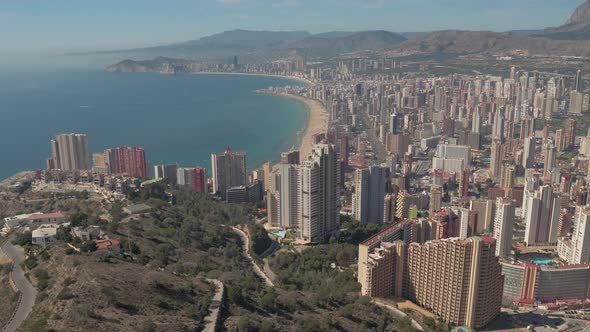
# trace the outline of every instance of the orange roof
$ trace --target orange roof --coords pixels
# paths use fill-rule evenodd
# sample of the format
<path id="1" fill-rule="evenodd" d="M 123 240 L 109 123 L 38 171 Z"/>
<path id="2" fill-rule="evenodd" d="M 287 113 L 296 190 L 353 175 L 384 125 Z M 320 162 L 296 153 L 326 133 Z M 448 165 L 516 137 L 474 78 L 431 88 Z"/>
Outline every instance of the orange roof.
<path id="1" fill-rule="evenodd" d="M 105 240 L 96 240 L 97 249 L 109 249 L 113 247 L 120 246 L 120 241 L 115 239 L 109 239 Z"/>

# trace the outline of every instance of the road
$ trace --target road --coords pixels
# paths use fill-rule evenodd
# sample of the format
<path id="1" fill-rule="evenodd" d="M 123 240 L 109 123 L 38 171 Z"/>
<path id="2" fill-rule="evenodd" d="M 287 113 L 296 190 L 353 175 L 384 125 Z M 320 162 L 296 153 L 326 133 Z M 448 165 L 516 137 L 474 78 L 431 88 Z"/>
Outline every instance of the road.
<path id="1" fill-rule="evenodd" d="M 250 253 L 250 241 L 248 236 L 241 230 L 235 227 L 231 226 L 234 233 L 238 234 L 241 239 L 242 255 L 250 262 L 253 267 L 255 273 L 264 284 L 269 287 L 274 287 L 274 283 L 272 281 L 260 268 L 254 261 Z"/>
<path id="2" fill-rule="evenodd" d="M 408 316 L 408 315 L 394 306 L 387 303 L 379 299 L 375 299 L 374 298 L 373 303 L 389 311 L 393 314 L 394 317 L 399 318 L 404 318 Z M 416 321 L 410 317 L 412 327 L 418 331 L 424 331 L 424 330 L 420 324 Z"/>
<path id="3" fill-rule="evenodd" d="M 2 244 L 2 251 L 14 262 L 11 274 L 13 280 L 17 288 L 21 293 L 20 302 L 12 319 L 0 332 L 15 332 L 21 325 L 31 312 L 35 303 L 37 292 L 25 276 L 23 271 L 20 266 L 20 263 L 24 261 L 24 252 L 21 247 L 17 247 L 11 244 L 10 240 Z"/>

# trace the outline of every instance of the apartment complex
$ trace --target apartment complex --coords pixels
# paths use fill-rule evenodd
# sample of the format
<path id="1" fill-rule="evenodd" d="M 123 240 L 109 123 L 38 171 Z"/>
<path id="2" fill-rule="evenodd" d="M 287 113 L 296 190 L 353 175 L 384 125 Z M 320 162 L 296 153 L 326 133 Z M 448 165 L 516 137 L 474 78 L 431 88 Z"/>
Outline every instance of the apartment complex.
<path id="1" fill-rule="evenodd" d="M 144 179 L 149 176 L 148 164 L 146 158 L 145 151 L 140 147 L 123 147 L 105 150 L 104 154 L 108 173 L 118 175 L 125 175 Z"/>
<path id="2" fill-rule="evenodd" d="M 191 189 L 193 192 L 202 193 L 208 193 L 207 182 L 207 176 L 206 169 L 201 167 L 197 167 L 195 168 L 178 168 L 176 176 L 177 182 L 179 186 L 184 186 Z"/>
<path id="3" fill-rule="evenodd" d="M 352 209 L 354 218 L 364 224 L 371 223 L 382 223 L 384 219 L 384 203 L 385 193 L 386 171 L 384 167 L 373 166 L 367 169 L 358 169 L 355 173 L 355 191 L 352 197 Z"/>
<path id="4" fill-rule="evenodd" d="M 322 241 L 339 228 L 339 195 L 338 191 L 339 179 L 338 158 L 334 145 L 328 144 L 315 144 L 308 157 L 299 165 L 282 163 L 274 166 L 269 180 L 270 184 L 267 197 L 268 203 L 268 214 L 269 220 L 274 227 L 295 228 L 298 239 L 304 242 L 310 243 Z"/>
<path id="5" fill-rule="evenodd" d="M 505 277 L 505 281 L 503 293 L 503 300 L 505 304 L 515 303 L 530 304 L 537 302 L 545 303 L 552 302 L 559 300 L 584 300 L 589 298 L 590 268 L 590 264 L 564 265 L 539 265 L 531 263 L 501 261 L 502 267 L 502 273 Z"/>
<path id="6" fill-rule="evenodd" d="M 51 140 L 52 154 L 51 158 L 47 159 L 47 170 L 61 170 L 65 171 L 86 170 L 88 169 L 88 149 L 87 136 L 84 134 L 60 134 L 55 136 L 55 138 Z"/>
<path id="7" fill-rule="evenodd" d="M 233 152 L 229 147 L 222 153 L 212 154 L 211 158 L 212 162 L 213 192 L 218 195 L 224 200 L 226 199 L 226 193 L 230 188 L 243 186 L 247 185 L 246 153 L 242 152 Z"/>
<path id="8" fill-rule="evenodd" d="M 359 246 L 358 279 L 362 287 L 362 295 L 374 297 L 404 297 L 432 312 L 445 321 L 457 325 L 466 326 L 477 329 L 485 326 L 498 315 L 500 311 L 504 279 L 501 273 L 501 266 L 495 254 L 496 239 L 474 237 L 466 239 L 454 238 L 430 241 L 422 244 L 413 241 L 415 225 L 412 221 L 405 221 L 387 229 L 379 234 L 364 242 Z"/>

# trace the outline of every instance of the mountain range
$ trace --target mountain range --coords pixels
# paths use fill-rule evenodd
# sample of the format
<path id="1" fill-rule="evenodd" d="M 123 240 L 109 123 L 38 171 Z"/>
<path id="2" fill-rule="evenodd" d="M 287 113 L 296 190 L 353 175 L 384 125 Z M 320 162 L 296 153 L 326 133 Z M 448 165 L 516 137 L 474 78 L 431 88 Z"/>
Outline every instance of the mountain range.
<path id="1" fill-rule="evenodd" d="M 159 56 L 163 57 L 208 60 L 226 60 L 235 55 L 239 56 L 242 62 L 268 61 L 295 54 L 311 58 L 318 57 L 327 58 L 349 53 L 384 51 L 400 55 L 426 55 L 449 54 L 460 55 L 479 54 L 484 55 L 539 56 L 590 56 L 590 0 L 585 0 L 562 26 L 538 30 L 519 30 L 503 32 L 477 31 L 459 31 L 455 30 L 428 32 L 412 32 L 398 33 L 386 31 L 336 31 L 317 34 L 312 34 L 306 31 L 259 31 L 237 30 L 227 31 L 198 39 L 180 43 L 136 49 L 108 51 L 99 53 L 126 57 L 134 59 Z"/>

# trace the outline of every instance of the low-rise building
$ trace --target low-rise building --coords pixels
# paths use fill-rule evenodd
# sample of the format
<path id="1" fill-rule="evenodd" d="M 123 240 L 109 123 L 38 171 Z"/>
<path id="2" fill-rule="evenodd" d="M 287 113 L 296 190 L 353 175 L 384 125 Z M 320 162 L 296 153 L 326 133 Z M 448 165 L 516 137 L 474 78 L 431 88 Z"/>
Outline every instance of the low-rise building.
<path id="1" fill-rule="evenodd" d="M 86 227 L 73 227 L 72 230 L 72 235 L 79 238 L 84 241 L 86 241 L 95 240 L 99 238 L 101 233 L 100 228 L 101 227 L 95 226 L 88 226 Z"/>
<path id="2" fill-rule="evenodd" d="M 44 246 L 53 243 L 57 240 L 59 225 L 44 225 L 39 228 L 32 231 L 32 244 Z"/>

